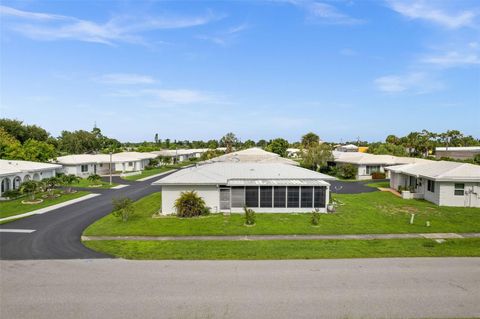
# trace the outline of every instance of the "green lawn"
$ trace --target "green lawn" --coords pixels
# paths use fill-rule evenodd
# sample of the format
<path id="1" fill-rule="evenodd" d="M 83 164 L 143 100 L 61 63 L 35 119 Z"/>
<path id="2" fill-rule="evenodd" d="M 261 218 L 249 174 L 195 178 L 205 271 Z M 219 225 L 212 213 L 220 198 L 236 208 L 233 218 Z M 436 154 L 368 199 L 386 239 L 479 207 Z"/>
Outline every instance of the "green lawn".
<path id="1" fill-rule="evenodd" d="M 163 236 L 202 235 L 295 234 L 347 234 L 453 232 L 480 232 L 480 208 L 466 208 L 440 207 L 425 201 L 415 200 L 403 200 L 386 191 L 351 195 L 334 195 L 342 204 L 334 214 L 321 214 L 320 219 L 320 227 L 311 227 L 310 222 L 310 214 L 257 214 L 256 227 L 245 227 L 243 214 L 232 214 L 228 216 L 217 214 L 199 218 L 183 219 L 172 216 L 156 218 L 151 216 L 160 209 L 161 201 L 161 193 L 155 193 L 135 202 L 136 217 L 125 223 L 110 215 L 103 218 L 88 227 L 85 231 L 85 235 L 112 235 L 140 235 Z M 409 221 L 411 212 L 416 214 L 414 225 L 410 225 Z M 426 221 L 430 221 L 432 227 L 425 227 Z"/>
<path id="2" fill-rule="evenodd" d="M 390 188 L 390 184 L 387 180 L 387 182 L 374 182 L 366 184 L 368 186 L 376 188 L 380 187 L 383 188 Z"/>
<path id="3" fill-rule="evenodd" d="M 67 185 L 65 186 L 69 187 L 73 187 L 92 188 L 110 188 L 118 185 L 119 184 L 112 183 L 112 185 L 111 185 L 107 182 L 103 181 L 93 182 L 85 178 L 79 181 L 79 183 L 75 183 Z M 102 186 L 97 186 L 97 185 L 101 185 Z M 92 186 L 96 186 L 97 187 L 92 187 Z"/>
<path id="4" fill-rule="evenodd" d="M 37 198 L 42 198 L 44 202 L 37 204 L 22 204 L 21 201 L 27 199 L 26 197 L 8 201 L 4 201 L 0 202 L 0 218 L 2 218 L 25 213 L 57 204 L 89 194 L 89 192 L 83 191 L 79 191 L 71 194 L 62 194 L 60 197 L 52 199 L 44 198 L 40 197 L 46 193 L 36 195 Z"/>
<path id="5" fill-rule="evenodd" d="M 301 240 L 245 241 L 86 241 L 82 242 L 89 248 L 122 258 L 131 259 L 186 259 L 190 260 L 197 259 L 308 259 L 331 258 L 410 257 L 470 256 L 480 256 L 480 239 L 453 239 L 440 243 L 426 239 L 359 240 L 329 240 L 321 241 L 311 240 Z"/>
<path id="6" fill-rule="evenodd" d="M 134 181 L 150 176 L 162 173 L 174 169 L 172 166 L 166 166 L 157 168 L 143 170 L 141 174 L 128 176 L 122 177 L 123 179 L 128 180 Z"/>

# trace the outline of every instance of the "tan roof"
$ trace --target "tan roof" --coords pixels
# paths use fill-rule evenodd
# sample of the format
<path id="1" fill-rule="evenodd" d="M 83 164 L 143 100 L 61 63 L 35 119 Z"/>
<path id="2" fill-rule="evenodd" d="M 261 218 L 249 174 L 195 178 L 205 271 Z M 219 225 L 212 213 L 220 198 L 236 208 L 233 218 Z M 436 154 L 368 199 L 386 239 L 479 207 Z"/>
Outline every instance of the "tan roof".
<path id="1" fill-rule="evenodd" d="M 292 165 L 298 165 L 297 162 L 290 159 L 284 158 L 279 155 L 275 153 L 269 152 L 257 147 L 253 147 L 245 150 L 237 151 L 220 156 L 209 160 L 203 163 L 212 163 L 221 162 L 228 163 L 226 162 L 239 163 L 245 162 L 248 163 L 280 163 Z"/>
<path id="2" fill-rule="evenodd" d="M 418 158 L 406 157 L 400 157 L 389 155 L 377 155 L 368 153 L 356 152 L 343 152 L 333 151 L 334 161 L 340 163 L 347 163 L 359 165 L 397 165 L 404 164 L 425 162 L 429 162 L 429 160 L 422 159 Z"/>
<path id="3" fill-rule="evenodd" d="M 406 174 L 412 176 L 423 177 L 438 181 L 480 181 L 480 166 L 467 163 L 454 162 L 448 161 L 430 161 L 426 162 L 388 167 L 384 168 L 393 172 Z"/>

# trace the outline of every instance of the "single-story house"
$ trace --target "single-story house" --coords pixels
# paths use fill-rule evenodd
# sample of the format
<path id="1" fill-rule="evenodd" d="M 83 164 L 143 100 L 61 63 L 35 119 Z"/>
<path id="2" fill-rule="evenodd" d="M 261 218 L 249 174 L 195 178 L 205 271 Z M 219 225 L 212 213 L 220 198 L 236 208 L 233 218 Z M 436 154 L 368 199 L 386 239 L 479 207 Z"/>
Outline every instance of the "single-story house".
<path id="1" fill-rule="evenodd" d="M 1 160 L 0 161 L 0 198 L 3 193 L 9 190 L 17 190 L 23 182 L 30 180 L 40 181 L 40 180 L 56 176 L 56 170 L 62 169 L 60 165 L 18 160 Z"/>
<path id="2" fill-rule="evenodd" d="M 385 173 L 388 177 L 388 172 L 385 171 L 385 167 L 396 165 L 425 162 L 430 162 L 427 160 L 418 158 L 406 157 L 400 157 L 389 155 L 377 155 L 368 153 L 354 152 L 343 152 L 333 151 L 334 162 L 336 165 L 351 164 L 357 167 L 357 174 L 356 179 L 362 180 L 371 179 L 372 173 L 376 172 Z"/>
<path id="3" fill-rule="evenodd" d="M 111 159 L 109 154 L 81 154 L 62 156 L 57 158 L 56 163 L 63 165 L 62 172 L 66 174 L 72 174 L 81 177 L 86 177 L 94 174 L 103 175 L 108 175 L 110 172 L 110 160 L 112 163 L 112 172 L 131 172 L 142 171 L 149 164 L 150 160 L 156 158 L 157 154 L 136 152 L 122 152 L 112 154 Z"/>
<path id="4" fill-rule="evenodd" d="M 435 155 L 437 159 L 439 159 L 443 157 L 446 158 L 450 158 L 462 160 L 469 159 L 473 159 L 476 155 L 480 154 L 480 146 L 473 146 L 471 147 L 436 147 L 435 150 Z"/>
<path id="5" fill-rule="evenodd" d="M 302 157 L 302 150 L 298 148 L 287 148 L 287 156 L 293 158 L 298 158 Z"/>
<path id="6" fill-rule="evenodd" d="M 402 192 L 403 198 L 417 198 L 426 200 L 441 206 L 476 207 L 480 207 L 480 166 L 471 164 L 446 161 L 430 161 L 426 162 L 387 167 L 386 170 L 390 171 L 390 188 L 397 190 L 407 190 L 407 192 Z"/>
<path id="7" fill-rule="evenodd" d="M 155 154 L 158 156 L 167 157 L 171 157 L 173 162 L 179 163 L 193 158 L 200 158 L 202 154 L 208 151 L 210 149 L 206 148 L 201 148 L 203 149 L 187 149 L 167 150 L 155 151 L 149 152 Z"/>
<path id="8" fill-rule="evenodd" d="M 284 158 L 279 155 L 275 153 L 266 151 L 260 148 L 255 147 L 244 150 L 236 151 L 222 155 L 203 162 L 204 163 L 241 163 L 245 162 L 256 163 L 280 163 L 292 165 L 298 165 L 298 162 L 287 158 Z"/>
<path id="9" fill-rule="evenodd" d="M 351 144 L 347 144 L 349 145 L 336 145 L 335 147 L 335 151 L 342 152 L 357 152 L 359 151 L 359 147 L 358 146 Z"/>
<path id="10" fill-rule="evenodd" d="M 153 183 L 162 186 L 162 214 L 175 214 L 174 203 L 184 191 L 196 191 L 204 200 L 213 212 L 242 212 L 245 206 L 251 208 L 260 213 L 310 212 L 317 208 L 320 212 L 326 212 L 329 201 L 329 189 L 330 185 L 327 181 L 336 179 L 330 176 L 296 166 L 279 163 L 262 164 L 258 163 L 227 163 L 226 162 L 199 165 L 178 171 Z"/>

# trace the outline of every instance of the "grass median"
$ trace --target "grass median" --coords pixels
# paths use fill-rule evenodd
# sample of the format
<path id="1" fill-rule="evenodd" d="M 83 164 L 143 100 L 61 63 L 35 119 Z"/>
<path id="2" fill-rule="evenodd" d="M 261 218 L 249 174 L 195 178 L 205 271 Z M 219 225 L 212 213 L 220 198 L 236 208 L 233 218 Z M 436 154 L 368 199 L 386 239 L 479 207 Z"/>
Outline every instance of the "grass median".
<path id="1" fill-rule="evenodd" d="M 480 238 L 472 239 L 451 239 L 441 243 L 427 239 L 358 240 L 281 240 L 259 241 L 121 241 L 84 241 L 85 245 L 94 250 L 125 259 L 154 260 L 176 259 L 183 260 L 233 260 L 300 259 L 347 258 L 411 257 L 458 257 L 462 256 L 475 257 L 480 256 Z"/>

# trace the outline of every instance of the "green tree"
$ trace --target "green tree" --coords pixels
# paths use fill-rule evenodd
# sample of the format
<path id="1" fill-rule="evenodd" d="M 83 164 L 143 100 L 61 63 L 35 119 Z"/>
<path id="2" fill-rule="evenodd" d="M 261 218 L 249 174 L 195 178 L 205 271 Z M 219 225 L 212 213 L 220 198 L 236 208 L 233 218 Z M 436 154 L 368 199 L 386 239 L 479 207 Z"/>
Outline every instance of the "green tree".
<path id="1" fill-rule="evenodd" d="M 9 158 L 9 153 L 10 153 L 12 149 L 16 149 L 21 147 L 21 145 L 19 141 L 5 130 L 3 127 L 0 127 L 0 158 L 5 159 L 11 159 L 13 158 Z"/>
<path id="2" fill-rule="evenodd" d="M 38 182 L 33 180 L 23 182 L 20 186 L 20 192 L 23 194 L 27 194 L 32 202 L 33 201 L 35 200 L 35 195 L 40 189 L 39 184 Z"/>
<path id="3" fill-rule="evenodd" d="M 34 139 L 40 141 L 45 141 L 49 138 L 49 133 L 41 127 L 34 125 L 24 125 L 22 121 L 9 119 L 3 117 L 0 121 L 0 128 L 2 128 L 21 143 L 23 144 L 25 142 L 29 139 Z"/>
<path id="4" fill-rule="evenodd" d="M 88 175 L 87 180 L 93 183 L 97 183 L 101 182 L 101 177 L 97 174 L 93 174 L 89 176 Z"/>
<path id="5" fill-rule="evenodd" d="M 236 137 L 234 133 L 230 132 L 221 138 L 220 143 L 221 146 L 226 147 L 226 153 L 230 153 L 234 150 L 233 149 L 239 142 L 238 138 Z"/>
<path id="6" fill-rule="evenodd" d="M 243 148 L 246 149 L 251 148 L 256 146 L 256 143 L 252 140 L 248 139 L 250 140 L 246 140 L 243 144 Z"/>
<path id="7" fill-rule="evenodd" d="M 396 137 L 398 136 L 392 135 L 388 135 L 385 141 L 385 142 L 390 144 L 399 145 L 400 143 L 400 138 Z"/>
<path id="8" fill-rule="evenodd" d="M 318 135 L 312 132 L 310 132 L 302 136 L 301 145 L 302 143 L 303 148 L 307 149 L 318 145 L 320 141 L 320 139 Z"/>
<path id="9" fill-rule="evenodd" d="M 55 188 L 59 185 L 61 184 L 61 180 L 57 177 L 54 176 L 47 179 L 45 179 L 42 181 L 46 184 L 45 185 L 50 197 L 53 197 Z"/>
<path id="10" fill-rule="evenodd" d="M 121 219 L 124 222 L 128 221 L 134 214 L 135 212 L 133 205 L 133 201 L 129 198 L 123 198 L 115 199 L 116 198 L 112 199 L 113 209 L 112 215 L 116 217 Z"/>
<path id="11" fill-rule="evenodd" d="M 256 146 L 261 148 L 264 149 L 268 144 L 268 142 L 266 140 L 262 139 L 258 141 L 256 145 Z"/>
<path id="12" fill-rule="evenodd" d="M 195 191 L 187 191 L 181 193 L 180 197 L 176 200 L 174 205 L 178 217 L 193 217 L 197 216 L 206 215 L 210 212 L 204 201 Z"/>
<path id="13" fill-rule="evenodd" d="M 287 157 L 287 150 L 289 146 L 289 142 L 286 140 L 282 138 L 277 138 L 273 140 L 267 145 L 266 150 L 277 154 L 283 157 Z"/>
<path id="14" fill-rule="evenodd" d="M 46 162 L 56 158 L 56 151 L 54 146 L 46 142 L 29 139 L 22 146 L 18 145 L 11 149 L 7 156 L 11 159 L 16 159 L 30 161 Z"/>
<path id="15" fill-rule="evenodd" d="M 327 166 L 328 161 L 333 161 L 333 157 L 332 152 L 330 146 L 323 144 L 317 144 L 316 146 L 312 146 L 308 148 L 305 154 L 303 155 L 301 165 L 306 168 L 317 171 L 321 168 Z"/>
<path id="16" fill-rule="evenodd" d="M 89 153 L 94 152 L 100 150 L 101 146 L 96 134 L 82 130 L 72 132 L 66 131 L 62 131 L 61 135 L 59 138 L 59 146 L 60 150 L 70 154 L 74 154 Z"/>
<path id="17" fill-rule="evenodd" d="M 66 192 L 68 193 L 71 193 L 72 191 L 72 187 L 70 187 L 74 184 L 78 184 L 80 182 L 81 178 L 75 175 L 71 174 L 67 175 L 62 175 L 60 178 L 61 184 L 68 187 L 67 188 Z"/>
<path id="18" fill-rule="evenodd" d="M 356 166 L 351 164 L 342 164 L 338 166 L 337 170 L 337 174 L 340 178 L 347 179 L 353 179 L 356 177 L 358 170 Z"/>
<path id="19" fill-rule="evenodd" d="M 403 146 L 389 143 L 382 143 L 378 144 L 369 146 L 368 152 L 374 154 L 379 155 L 383 155 L 404 156 L 408 156 L 407 152 Z"/>

